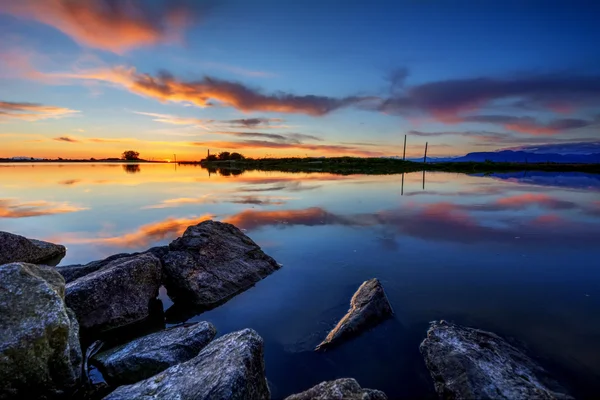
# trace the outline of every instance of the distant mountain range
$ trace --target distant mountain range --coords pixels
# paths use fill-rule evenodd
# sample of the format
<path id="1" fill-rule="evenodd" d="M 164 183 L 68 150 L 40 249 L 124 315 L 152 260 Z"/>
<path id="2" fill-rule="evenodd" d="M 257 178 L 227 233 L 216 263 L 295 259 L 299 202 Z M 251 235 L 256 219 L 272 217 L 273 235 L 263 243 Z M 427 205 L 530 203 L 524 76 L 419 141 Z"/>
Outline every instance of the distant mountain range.
<path id="1" fill-rule="evenodd" d="M 487 161 L 498 162 L 529 163 L 544 163 L 548 162 L 559 163 L 579 163 L 583 164 L 600 163 L 600 153 L 588 154 L 569 154 L 547 153 L 543 154 L 524 151 L 503 150 L 495 152 L 478 152 L 468 153 L 466 156 L 442 158 L 428 158 L 428 162 L 483 162 Z M 424 161 L 421 157 L 413 161 Z"/>

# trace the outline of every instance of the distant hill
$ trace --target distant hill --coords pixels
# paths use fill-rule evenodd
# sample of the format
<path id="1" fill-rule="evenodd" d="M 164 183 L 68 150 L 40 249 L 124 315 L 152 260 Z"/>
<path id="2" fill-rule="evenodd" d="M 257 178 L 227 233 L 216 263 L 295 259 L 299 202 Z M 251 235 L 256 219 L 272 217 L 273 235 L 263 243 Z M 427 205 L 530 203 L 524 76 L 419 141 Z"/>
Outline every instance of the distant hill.
<path id="1" fill-rule="evenodd" d="M 600 153 L 592 154 L 555 154 L 551 153 L 545 154 L 541 154 L 522 151 L 503 150 L 496 152 L 477 152 L 469 153 L 464 156 L 451 159 L 446 159 L 443 161 L 464 162 L 484 162 L 488 160 L 494 162 L 539 163 L 553 162 L 554 163 L 580 163 L 584 164 L 593 163 L 600 163 Z M 440 160 L 431 160 L 435 162 Z"/>

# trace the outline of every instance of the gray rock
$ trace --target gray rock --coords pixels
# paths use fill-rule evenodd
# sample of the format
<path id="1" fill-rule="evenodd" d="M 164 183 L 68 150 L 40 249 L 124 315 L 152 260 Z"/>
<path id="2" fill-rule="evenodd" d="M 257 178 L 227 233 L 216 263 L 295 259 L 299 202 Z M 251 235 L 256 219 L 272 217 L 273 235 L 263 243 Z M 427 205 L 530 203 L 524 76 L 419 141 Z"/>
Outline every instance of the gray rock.
<path id="1" fill-rule="evenodd" d="M 170 250 L 162 259 L 164 268 L 165 282 L 169 297 L 175 302 L 190 303 L 194 305 L 207 308 L 220 304 L 236 294 L 247 289 L 257 282 L 280 268 L 276 261 L 264 253 L 259 246 L 233 225 L 214 221 L 206 221 L 194 226 L 188 227 L 182 237 L 175 240 L 169 246 Z"/>
<path id="2" fill-rule="evenodd" d="M 323 382 L 304 392 L 289 396 L 284 400 L 387 400 L 387 396 L 382 392 L 377 390 L 361 388 L 357 381 L 351 378 L 344 378 L 331 381 Z"/>
<path id="3" fill-rule="evenodd" d="M 378 279 L 374 278 L 364 282 L 355 293 L 352 298 L 350 304 L 350 308 L 346 314 L 338 323 L 322 342 L 317 346 L 315 350 L 322 350 L 334 346 L 351 337 L 358 335 L 363 331 L 381 322 L 392 315 L 393 311 L 382 286 Z"/>
<path id="4" fill-rule="evenodd" d="M 102 260 L 93 261 L 86 264 L 78 264 L 62 266 L 57 267 L 58 272 L 65 278 L 65 282 L 68 283 L 105 267 L 113 261 L 120 259 L 149 253 L 154 255 L 159 259 L 168 252 L 168 246 L 163 246 L 161 247 L 154 247 L 142 253 L 122 253 L 110 256 Z"/>
<path id="5" fill-rule="evenodd" d="M 426 338 L 420 345 L 420 350 L 433 379 L 436 390 L 441 397 L 449 399 L 572 399 L 550 376 L 546 371 L 529 357 L 493 333 L 440 321 L 432 322 Z"/>
<path id="6" fill-rule="evenodd" d="M 73 313 L 65 305 L 64 300 L 65 286 L 63 278 L 51 267 L 22 263 L 0 265 L 0 398 L 52 398 L 64 395 L 73 389 L 78 384 L 81 374 L 82 357 L 78 333 L 78 323 Z"/>
<path id="7" fill-rule="evenodd" d="M 93 358 L 103 374 L 111 383 L 122 384 L 134 383 L 150 377 L 172 366 L 186 361 L 196 356 L 216 335 L 216 328 L 208 322 L 201 322 L 190 326 L 182 326 L 165 330 L 145 336 L 128 343 L 98 354 Z"/>
<path id="8" fill-rule="evenodd" d="M 149 310 L 150 302 L 157 297 L 161 281 L 161 262 L 151 254 L 142 254 L 134 256 L 118 258 L 109 262 L 101 268 L 68 283 L 66 287 L 66 303 L 75 313 L 83 330 L 89 330 L 93 329 L 97 332 L 127 325 L 147 318 L 150 314 Z"/>
<path id="9" fill-rule="evenodd" d="M 20 262 L 38 264 L 45 264 L 47 263 L 56 265 L 66 254 L 66 247 L 34 239 L 28 239 L 24 237 L 6 232 L 0 231 L 0 264 L 4 264 L 14 262 Z"/>
<path id="10" fill-rule="evenodd" d="M 250 329 L 245 329 L 224 336 L 212 342 L 199 353 L 195 358 L 169 368 L 161 373 L 138 383 L 120 387 L 104 399 L 159 399 L 200 400 L 243 400 L 250 399 L 255 400 L 270 399 L 270 394 L 265 376 L 262 338 L 254 331 Z"/>

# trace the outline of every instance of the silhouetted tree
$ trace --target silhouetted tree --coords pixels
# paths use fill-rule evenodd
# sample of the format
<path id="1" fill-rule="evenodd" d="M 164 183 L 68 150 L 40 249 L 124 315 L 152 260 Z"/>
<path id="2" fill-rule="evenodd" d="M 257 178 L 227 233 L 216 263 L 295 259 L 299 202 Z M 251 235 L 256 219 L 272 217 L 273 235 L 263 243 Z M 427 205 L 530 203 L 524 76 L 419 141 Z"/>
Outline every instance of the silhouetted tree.
<path id="1" fill-rule="evenodd" d="M 230 154 L 230 160 L 243 160 L 245 158 L 242 154 L 235 152 L 234 152 Z"/>
<path id="2" fill-rule="evenodd" d="M 218 159 L 221 160 L 229 160 L 231 155 L 231 153 L 229 152 L 221 152 L 220 154 L 219 152 Z"/>
<path id="3" fill-rule="evenodd" d="M 209 154 L 206 160 L 209 161 L 217 161 L 218 159 L 218 157 L 216 155 L 212 154 L 210 156 Z"/>
<path id="4" fill-rule="evenodd" d="M 130 150 L 129 150 L 122 153 L 122 159 L 130 161 L 131 160 L 139 160 L 139 157 L 140 153 L 136 151 Z"/>

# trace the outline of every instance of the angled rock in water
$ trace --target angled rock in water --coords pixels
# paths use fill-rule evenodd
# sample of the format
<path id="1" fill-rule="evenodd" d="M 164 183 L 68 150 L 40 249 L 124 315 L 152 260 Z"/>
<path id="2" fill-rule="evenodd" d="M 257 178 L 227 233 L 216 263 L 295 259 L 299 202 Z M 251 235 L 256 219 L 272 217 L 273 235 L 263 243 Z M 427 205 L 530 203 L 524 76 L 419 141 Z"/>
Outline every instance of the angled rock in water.
<path id="1" fill-rule="evenodd" d="M 78 322 L 71 310 L 66 307 L 64 301 L 65 286 L 63 278 L 51 267 L 22 263 L 0 265 L 0 398 L 52 398 L 64 395 L 73 389 L 77 384 L 81 375 L 82 356 L 80 347 Z"/>
<path id="2" fill-rule="evenodd" d="M 176 327 L 148 335 L 96 355 L 94 359 L 105 377 L 112 383 L 125 384 L 135 383 L 152 376 L 172 366 L 186 361 L 196 356 L 216 336 L 216 328 L 208 322 L 200 322 L 192 325 Z"/>
<path id="3" fill-rule="evenodd" d="M 364 330 L 381 322 L 393 314 L 393 311 L 382 286 L 378 279 L 374 278 L 364 282 L 355 293 L 352 298 L 350 304 L 350 308 L 346 314 L 338 323 L 322 342 L 317 346 L 315 350 L 322 350 L 338 344 L 344 340 L 357 335 Z"/>
<path id="4" fill-rule="evenodd" d="M 135 256 L 118 258 L 110 262 L 101 268 L 67 284 L 66 289 L 66 303 L 76 314 L 82 329 L 101 331 L 126 325 L 143 320 L 150 315 L 150 302 L 157 297 L 161 281 L 161 265 L 160 260 L 151 254 L 141 254 Z"/>
<path id="5" fill-rule="evenodd" d="M 280 268 L 276 261 L 264 253 L 259 246 L 233 225 L 214 221 L 206 221 L 194 226 L 188 227 L 182 237 L 175 240 L 169 246 L 170 251 L 162 257 L 164 267 L 165 283 L 169 297 L 175 302 L 185 303 L 189 302 L 196 306 L 205 307 L 212 307 L 247 289 L 257 282 Z"/>
<path id="6" fill-rule="evenodd" d="M 452 324 L 445 321 L 431 323 L 426 339 L 420 344 L 420 350 L 433 379 L 436 390 L 441 397 L 450 399 L 572 399 L 550 376 L 546 371 L 528 356 L 493 333 Z"/>
<path id="7" fill-rule="evenodd" d="M 382 392 L 378 390 L 368 389 L 361 388 L 357 381 L 351 378 L 343 378 L 332 381 L 323 382 L 304 392 L 289 396 L 284 400 L 387 400 L 387 396 Z"/>
<path id="8" fill-rule="evenodd" d="M 64 257 L 66 253 L 66 249 L 64 246 L 38 240 L 26 238 L 22 236 L 0 231 L 0 264 L 4 264 L 14 262 L 20 262 L 38 264 L 50 263 L 56 265 L 60 259 Z"/>
<path id="9" fill-rule="evenodd" d="M 224 336 L 212 342 L 206 347 L 193 359 L 171 367 L 164 371 L 150 378 L 132 385 L 121 386 L 104 399 L 116 400 L 121 399 L 168 399 L 191 400 L 244 400 L 248 399 L 257 400 L 266 400 L 270 398 L 270 394 L 265 376 L 262 338 L 254 331 L 250 329 L 245 329 Z"/>

